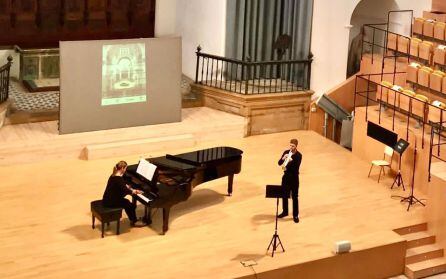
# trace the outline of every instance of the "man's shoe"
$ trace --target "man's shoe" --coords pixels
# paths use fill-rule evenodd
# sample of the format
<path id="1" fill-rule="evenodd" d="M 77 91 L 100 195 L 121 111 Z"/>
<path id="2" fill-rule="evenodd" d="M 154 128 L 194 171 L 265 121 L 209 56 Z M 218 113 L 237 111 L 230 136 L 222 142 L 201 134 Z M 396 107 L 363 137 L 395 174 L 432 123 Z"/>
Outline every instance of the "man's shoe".
<path id="1" fill-rule="evenodd" d="M 295 223 L 299 223 L 300 220 L 299 219 L 296 215 L 294 218 L 293 216 L 293 219 Z"/>
<path id="2" fill-rule="evenodd" d="M 288 216 L 288 213 L 287 212 L 283 212 L 277 216 L 279 217 L 277 218 L 282 218 Z"/>

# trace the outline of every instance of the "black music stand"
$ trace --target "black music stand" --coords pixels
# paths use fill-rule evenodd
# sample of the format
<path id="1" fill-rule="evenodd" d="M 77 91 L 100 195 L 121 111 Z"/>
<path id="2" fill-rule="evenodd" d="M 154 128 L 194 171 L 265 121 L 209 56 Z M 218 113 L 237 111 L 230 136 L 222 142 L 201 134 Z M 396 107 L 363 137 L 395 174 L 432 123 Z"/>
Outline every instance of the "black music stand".
<path id="1" fill-rule="evenodd" d="M 402 175 L 401 174 L 401 164 L 403 152 L 406 150 L 409 145 L 409 143 L 403 139 L 400 139 L 392 148 L 394 149 L 393 150 L 399 154 L 399 162 L 397 175 L 396 175 L 391 187 L 392 190 L 395 184 L 396 184 L 399 188 L 402 184 L 404 192 L 405 190 L 405 188 Z"/>
<path id="2" fill-rule="evenodd" d="M 267 250 L 267 254 L 270 249 L 272 246 L 272 257 L 273 257 L 276 250 L 279 246 L 279 244 L 282 249 L 284 253 L 285 251 L 279 236 L 277 232 L 278 220 L 278 213 L 279 199 L 284 197 L 284 194 L 283 187 L 279 185 L 266 185 L 266 198 L 276 198 L 277 201 L 276 205 L 275 226 L 275 232 L 269 244 Z"/>
<path id="3" fill-rule="evenodd" d="M 411 191 L 410 195 L 406 197 L 399 196 L 397 196 L 401 198 L 401 201 L 399 202 L 408 202 L 407 212 L 411 208 L 409 207 L 417 203 L 419 203 L 424 206 L 426 205 L 419 199 L 414 196 L 414 191 L 415 171 L 416 166 L 417 150 L 417 139 L 416 135 L 414 135 L 415 141 L 414 152 L 413 167 L 412 178 Z"/>

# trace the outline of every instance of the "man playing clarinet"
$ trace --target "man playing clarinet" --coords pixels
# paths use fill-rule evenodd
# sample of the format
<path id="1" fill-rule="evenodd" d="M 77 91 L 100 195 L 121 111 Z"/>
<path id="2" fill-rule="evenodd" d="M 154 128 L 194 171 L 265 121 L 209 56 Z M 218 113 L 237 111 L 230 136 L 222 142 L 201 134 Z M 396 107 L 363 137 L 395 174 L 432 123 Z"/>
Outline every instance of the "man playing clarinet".
<path id="1" fill-rule="evenodd" d="M 302 154 L 297 150 L 298 140 L 296 139 L 290 139 L 290 149 L 284 151 L 278 163 L 283 168 L 284 172 L 282 179 L 282 185 L 284 192 L 283 200 L 282 204 L 283 208 L 283 212 L 277 217 L 282 218 L 288 215 L 288 198 L 291 196 L 293 203 L 293 219 L 295 223 L 299 223 L 299 207 L 298 202 L 299 180 L 299 170 L 302 158 Z"/>

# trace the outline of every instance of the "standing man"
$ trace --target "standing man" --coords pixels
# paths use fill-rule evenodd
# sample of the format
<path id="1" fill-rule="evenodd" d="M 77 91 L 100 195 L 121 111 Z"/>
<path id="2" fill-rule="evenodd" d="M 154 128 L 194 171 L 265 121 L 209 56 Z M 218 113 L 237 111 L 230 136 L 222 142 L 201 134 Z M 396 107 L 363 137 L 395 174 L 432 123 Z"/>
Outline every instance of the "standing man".
<path id="1" fill-rule="evenodd" d="M 290 139 L 290 149 L 284 151 L 278 163 L 284 169 L 284 173 L 282 179 L 282 186 L 284 191 L 283 202 L 282 201 L 283 208 L 283 212 L 277 217 L 282 218 L 288 215 L 288 199 L 291 192 L 291 196 L 293 203 L 293 219 L 295 223 L 299 223 L 299 207 L 298 202 L 299 180 L 299 170 L 302 158 L 302 154 L 297 150 L 298 140 L 296 139 Z"/>

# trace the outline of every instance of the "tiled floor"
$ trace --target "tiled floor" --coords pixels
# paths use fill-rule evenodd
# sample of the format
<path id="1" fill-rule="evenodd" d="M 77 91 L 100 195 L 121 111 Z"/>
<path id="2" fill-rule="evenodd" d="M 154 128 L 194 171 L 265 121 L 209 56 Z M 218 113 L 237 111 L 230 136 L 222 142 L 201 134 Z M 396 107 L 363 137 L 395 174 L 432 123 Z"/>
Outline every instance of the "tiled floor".
<path id="1" fill-rule="evenodd" d="M 10 87 L 9 96 L 12 102 L 12 106 L 13 110 L 20 111 L 34 112 L 58 110 L 59 106 L 59 91 L 43 92 L 38 92 L 30 93 L 19 83 L 14 81 L 10 81 Z"/>
<path id="2" fill-rule="evenodd" d="M 12 106 L 13 110 L 18 111 L 34 112 L 49 111 L 57 111 L 59 108 L 59 91 L 39 92 L 35 92 L 31 93 L 19 82 L 11 80 L 10 83 L 10 87 L 9 96 L 12 101 Z M 190 84 L 194 81 L 183 75 L 181 85 L 181 91 L 184 97 L 192 97 L 194 96 L 190 96 Z"/>

